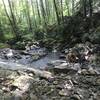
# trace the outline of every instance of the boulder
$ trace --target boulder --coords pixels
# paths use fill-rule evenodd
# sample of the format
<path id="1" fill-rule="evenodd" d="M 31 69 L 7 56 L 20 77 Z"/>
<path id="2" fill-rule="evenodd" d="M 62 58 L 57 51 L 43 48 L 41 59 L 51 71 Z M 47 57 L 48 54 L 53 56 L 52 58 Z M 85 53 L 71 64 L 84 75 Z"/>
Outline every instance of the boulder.
<path id="1" fill-rule="evenodd" d="M 62 54 L 62 55 L 59 56 L 60 59 L 66 59 L 66 56 Z"/>
<path id="2" fill-rule="evenodd" d="M 69 96 L 70 92 L 68 90 L 64 89 L 63 89 L 59 91 L 59 95 L 62 96 Z"/>
<path id="3" fill-rule="evenodd" d="M 100 73 L 95 69 L 93 69 L 92 67 L 88 69 L 82 69 L 81 72 L 82 75 L 93 75 L 97 76 L 100 75 Z"/>
<path id="4" fill-rule="evenodd" d="M 69 99 L 74 100 L 81 100 L 80 96 L 77 94 L 75 94 Z"/>
<path id="5" fill-rule="evenodd" d="M 73 74 L 77 72 L 80 68 L 80 64 L 76 63 L 77 64 L 71 63 L 63 63 L 57 66 L 54 66 L 54 72 L 59 73 L 68 73 L 72 72 Z"/>
<path id="6" fill-rule="evenodd" d="M 67 63 L 66 62 L 65 60 L 54 60 L 56 61 L 52 61 L 48 63 L 48 66 L 53 66 L 51 67 L 57 66 L 63 63 Z"/>

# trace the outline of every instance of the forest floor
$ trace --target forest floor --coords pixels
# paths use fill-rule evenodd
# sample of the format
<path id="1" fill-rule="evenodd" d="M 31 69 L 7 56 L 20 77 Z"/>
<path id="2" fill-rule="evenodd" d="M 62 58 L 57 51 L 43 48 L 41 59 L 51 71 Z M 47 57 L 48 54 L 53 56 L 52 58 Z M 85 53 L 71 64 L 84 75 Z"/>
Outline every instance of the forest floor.
<path id="1" fill-rule="evenodd" d="M 45 70 L 33 69 L 35 68 L 28 69 L 28 65 L 26 68 L 25 65 L 17 65 L 17 62 L 12 62 L 13 64 L 10 64 L 11 62 L 7 63 L 6 61 L 2 62 L 0 62 L 0 100 L 99 100 L 100 98 L 100 58 L 99 53 L 100 55 L 100 49 L 99 45 L 92 45 L 91 43 L 91 46 L 86 44 L 78 44 L 72 48 L 66 49 L 63 50 L 63 55 L 59 55 L 60 60 L 54 60 L 50 62 L 47 64 L 48 68 L 43 69 Z M 75 48 L 78 49 L 81 54 L 81 55 L 85 53 L 90 50 L 91 50 L 92 53 L 85 56 L 89 58 L 85 61 L 81 60 L 83 62 L 70 62 L 65 56 L 69 54 L 68 50 L 74 50 L 75 53 Z M 4 54 L 5 55 L 0 55 L 2 57 L 6 56 L 7 57 L 3 59 L 8 59 L 9 55 L 6 55 L 9 53 L 5 53 L 8 51 L 2 50 L 5 51 Z M 30 53 L 28 52 L 22 52 L 25 54 L 29 53 L 30 56 Z M 12 69 L 11 65 L 13 65 L 13 68 L 15 67 L 15 69 Z M 12 56 L 13 59 L 15 55 Z M 8 67 L 6 66 L 10 66 L 10 68 Z M 20 58 L 15 58 L 18 59 Z"/>

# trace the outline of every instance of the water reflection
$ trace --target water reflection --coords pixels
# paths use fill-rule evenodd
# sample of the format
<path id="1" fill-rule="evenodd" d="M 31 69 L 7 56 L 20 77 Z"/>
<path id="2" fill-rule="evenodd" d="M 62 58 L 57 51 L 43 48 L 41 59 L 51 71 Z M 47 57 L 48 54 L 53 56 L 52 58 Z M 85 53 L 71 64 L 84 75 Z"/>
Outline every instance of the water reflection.
<path id="1" fill-rule="evenodd" d="M 43 68 L 47 67 L 47 63 L 48 63 L 54 60 L 58 60 L 59 58 L 59 54 L 61 54 L 57 52 L 53 52 L 51 53 L 47 53 L 49 54 L 44 57 L 36 61 L 34 61 L 29 65 L 32 67 L 38 68 L 41 69 L 45 69 Z"/>

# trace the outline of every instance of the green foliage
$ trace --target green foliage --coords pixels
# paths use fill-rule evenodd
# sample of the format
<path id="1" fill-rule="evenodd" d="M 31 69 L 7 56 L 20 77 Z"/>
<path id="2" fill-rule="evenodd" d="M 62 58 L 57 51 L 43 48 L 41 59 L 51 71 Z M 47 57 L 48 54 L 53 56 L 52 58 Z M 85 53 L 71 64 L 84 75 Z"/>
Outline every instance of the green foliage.
<path id="1" fill-rule="evenodd" d="M 15 37 L 14 34 L 10 33 L 5 33 L 4 36 L 6 41 L 9 40 L 13 39 Z"/>
<path id="2" fill-rule="evenodd" d="M 20 50 L 24 50 L 25 48 L 25 43 L 23 42 L 19 41 L 11 47 L 15 48 L 14 49 Z"/>
<path id="3" fill-rule="evenodd" d="M 23 35 L 22 38 L 25 42 L 26 41 L 34 40 L 33 35 L 32 33 L 30 33 Z"/>
<path id="4" fill-rule="evenodd" d="M 43 40 L 44 38 L 45 33 L 44 35 L 45 31 L 45 29 L 41 26 L 39 27 L 34 30 L 35 31 L 34 34 L 35 32 L 34 37 L 36 40 Z"/>
<path id="5" fill-rule="evenodd" d="M 11 47 L 9 45 L 4 43 L 0 43 L 0 49 L 7 48 Z"/>
<path id="6" fill-rule="evenodd" d="M 17 48 L 24 48 L 24 44 L 22 43 L 23 39 L 24 41 L 33 40 L 34 42 L 34 39 L 39 40 L 44 42 L 46 46 L 50 47 L 57 45 L 57 43 L 66 42 L 69 44 L 71 42 L 75 43 L 75 41 L 81 42 L 82 41 L 84 42 L 90 40 L 95 43 L 99 43 L 100 41 L 99 37 L 100 37 L 99 31 L 100 33 L 100 28 L 98 27 L 96 31 L 92 34 L 89 33 L 90 20 L 87 16 L 88 15 L 92 18 L 90 11 L 91 12 L 93 8 L 92 7 L 92 2 L 90 2 L 91 0 L 47 0 L 8 0 L 8 3 L 6 4 L 5 0 L 1 0 L 5 2 L 0 2 L 1 9 L 0 10 L 0 40 L 3 41 L 11 40 L 17 40 L 17 42 L 15 42 Z M 94 4 L 95 4 L 99 1 L 97 0 Z M 82 2 L 85 1 L 87 2 Z M 19 40 L 16 39 L 21 39 Z"/>

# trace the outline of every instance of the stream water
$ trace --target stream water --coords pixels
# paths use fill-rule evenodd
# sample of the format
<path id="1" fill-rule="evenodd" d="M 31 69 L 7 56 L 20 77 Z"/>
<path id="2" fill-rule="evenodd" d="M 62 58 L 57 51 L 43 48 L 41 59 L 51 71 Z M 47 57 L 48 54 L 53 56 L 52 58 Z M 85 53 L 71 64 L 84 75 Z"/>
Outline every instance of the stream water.
<path id="1" fill-rule="evenodd" d="M 34 61 L 31 63 L 30 64 L 31 67 L 36 67 L 34 68 L 42 69 L 46 68 L 48 63 L 52 61 L 60 59 L 59 58 L 59 54 L 61 54 L 57 52 L 55 53 L 49 53 L 44 57 L 43 57 L 40 59 L 36 61 Z"/>
<path id="2" fill-rule="evenodd" d="M 47 64 L 52 61 L 60 59 L 59 58 L 60 53 L 58 52 L 48 52 L 50 53 L 46 53 L 48 54 L 42 57 L 40 57 L 40 59 L 34 61 L 33 59 L 32 61 L 32 57 L 29 55 L 21 55 L 20 53 L 21 59 L 12 58 L 6 59 L 4 58 L 3 60 L 1 55 L 0 60 L 1 61 L 6 63 L 10 63 L 10 65 L 13 69 L 14 65 L 15 64 L 19 64 L 33 68 L 42 69 L 44 69 L 49 66 Z M 14 55 L 16 55 L 15 53 Z"/>
<path id="3" fill-rule="evenodd" d="M 58 60 L 59 58 L 60 53 L 58 52 L 52 52 L 50 53 L 49 53 L 45 56 L 40 58 L 40 59 L 35 61 L 31 61 L 31 60 L 28 56 L 27 60 L 25 56 L 24 55 L 23 59 L 19 60 L 19 64 L 20 63 L 24 65 L 30 65 L 28 66 L 40 69 L 43 69 L 49 66 L 47 64 L 52 61 L 54 60 Z"/>

